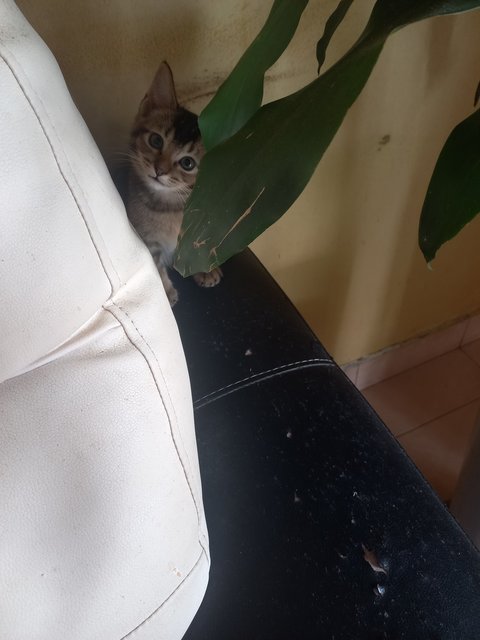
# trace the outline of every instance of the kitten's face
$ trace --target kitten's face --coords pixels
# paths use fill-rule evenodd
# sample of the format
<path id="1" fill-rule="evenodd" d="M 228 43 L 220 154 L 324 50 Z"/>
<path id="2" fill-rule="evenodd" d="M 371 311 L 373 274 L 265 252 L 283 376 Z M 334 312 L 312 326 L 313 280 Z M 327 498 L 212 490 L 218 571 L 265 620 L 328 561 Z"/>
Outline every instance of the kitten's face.
<path id="1" fill-rule="evenodd" d="M 150 189 L 160 191 L 180 191 L 191 190 L 195 182 L 199 164 L 204 153 L 204 149 L 200 139 L 196 115 L 180 108 L 175 111 L 155 109 L 137 119 L 136 126 L 132 134 L 132 151 L 135 158 L 133 166 L 137 174 Z"/>
<path id="2" fill-rule="evenodd" d="M 132 166 L 137 175 L 146 186 L 160 197 L 178 196 L 186 200 L 195 182 L 199 163 L 205 152 L 202 144 L 196 115 L 178 106 L 170 70 L 166 63 L 162 63 L 149 92 L 141 103 L 132 131 L 131 142 Z"/>

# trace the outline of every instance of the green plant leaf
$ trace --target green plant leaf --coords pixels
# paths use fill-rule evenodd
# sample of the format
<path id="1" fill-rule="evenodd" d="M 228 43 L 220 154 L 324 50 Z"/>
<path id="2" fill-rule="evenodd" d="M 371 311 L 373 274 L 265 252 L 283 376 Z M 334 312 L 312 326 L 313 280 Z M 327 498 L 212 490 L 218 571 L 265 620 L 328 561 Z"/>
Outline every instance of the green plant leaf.
<path id="1" fill-rule="evenodd" d="M 377 0 L 372 12 L 369 24 L 369 28 L 376 31 L 380 34 L 388 35 L 397 30 L 412 23 L 431 17 L 464 12 L 478 8 L 480 4 L 479 0 Z"/>
<path id="2" fill-rule="evenodd" d="M 210 270 L 246 246 L 285 212 L 302 192 L 322 155 L 342 121 L 345 113 L 363 87 L 362 79 L 370 74 L 382 46 L 378 47 L 359 50 L 352 65 L 348 60 L 297 93 L 262 107 L 236 135 L 212 150 L 202 159 L 196 185 L 185 210 L 184 221 L 176 256 L 175 267 L 184 275 Z M 334 84 L 337 71 L 344 76 L 345 82 Z M 323 120 L 328 125 L 319 127 L 317 122 Z M 325 95 L 329 95 L 330 101 L 321 100 Z"/>
<path id="3" fill-rule="evenodd" d="M 419 233 L 419 244 L 427 262 L 433 260 L 439 248 L 446 242 L 451 239 L 480 212 L 480 110 L 477 110 L 454 129 L 447 140 L 439 157 L 430 182 L 420 218 Z"/>
<path id="4" fill-rule="evenodd" d="M 326 52 L 327 49 L 332 37 L 348 11 L 354 0 L 341 0 L 335 10 L 330 16 L 326 22 L 324 32 L 320 40 L 317 42 L 316 53 L 318 64 L 318 74 L 325 60 Z"/>
<path id="5" fill-rule="evenodd" d="M 231 73 L 218 90 L 213 98 L 200 115 L 199 122 L 205 149 L 210 149 L 235 133 L 242 127 L 261 105 L 263 97 L 264 74 L 276 62 L 291 40 L 295 32 L 302 14 L 309 0 L 275 0 L 266 22 L 259 34 L 243 55 Z"/>
<path id="6" fill-rule="evenodd" d="M 344 57 L 302 90 L 260 108 L 235 135 L 209 151 L 202 161 L 194 190 L 187 204 L 174 267 L 184 275 L 210 270 L 244 248 L 282 215 L 300 195 L 351 106 L 362 90 L 390 33 L 409 23 L 438 14 L 462 12 L 479 6 L 480 0 L 377 0 L 370 19 L 361 37 Z"/>

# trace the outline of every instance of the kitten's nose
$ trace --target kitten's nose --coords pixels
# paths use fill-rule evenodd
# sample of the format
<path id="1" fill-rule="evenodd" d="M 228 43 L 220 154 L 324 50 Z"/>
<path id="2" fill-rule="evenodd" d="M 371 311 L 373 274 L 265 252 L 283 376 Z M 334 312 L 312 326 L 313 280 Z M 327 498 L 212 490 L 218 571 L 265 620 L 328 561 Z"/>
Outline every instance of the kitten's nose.
<path id="1" fill-rule="evenodd" d="M 155 164 L 156 177 L 159 177 L 163 175 L 168 173 L 170 169 L 170 166 L 165 161 L 163 162 L 159 162 Z"/>

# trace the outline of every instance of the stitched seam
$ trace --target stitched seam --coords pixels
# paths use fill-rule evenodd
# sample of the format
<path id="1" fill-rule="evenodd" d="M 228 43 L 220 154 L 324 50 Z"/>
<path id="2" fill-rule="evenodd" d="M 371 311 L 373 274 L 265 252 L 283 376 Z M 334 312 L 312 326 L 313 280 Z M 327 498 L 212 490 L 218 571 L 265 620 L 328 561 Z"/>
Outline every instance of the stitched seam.
<path id="1" fill-rule="evenodd" d="M 150 371 L 160 399 L 169 423 L 171 437 L 178 459 L 182 468 L 187 485 L 197 514 L 198 532 L 199 534 L 198 541 L 204 553 L 208 556 L 206 549 L 200 536 L 201 524 L 200 510 L 194 493 L 181 455 L 173 432 L 173 427 L 171 417 L 164 400 L 154 372 L 148 358 L 142 351 L 137 344 L 135 344 L 128 334 L 125 327 L 119 318 L 115 315 L 111 309 L 104 305 L 104 309 L 114 317 L 122 328 L 127 338 L 132 345 L 141 355 L 144 359 Z M 140 333 L 128 314 L 125 314 L 134 328 L 137 334 L 145 345 L 149 345 Z M 116 303 L 110 302 L 113 307 L 125 313 Z M 157 359 L 157 365 L 160 367 Z"/>
<path id="2" fill-rule="evenodd" d="M 66 176 L 61 166 L 60 160 L 57 156 L 54 146 L 34 105 L 22 83 L 13 68 L 4 55 L 0 54 L 0 56 L 8 68 L 15 79 L 38 122 L 49 146 L 58 169 L 75 203 L 83 221 L 93 246 L 110 286 L 110 295 L 113 294 L 114 287 L 105 265 L 103 258 L 98 248 L 94 239 L 93 234 L 87 222 L 80 204 L 69 181 Z M 31 86 L 30 88 L 32 92 L 47 114 L 44 103 Z M 110 258 L 109 259 L 112 269 L 120 282 L 119 276 Z M 64 159 L 69 168 L 71 173 L 74 174 L 65 154 Z M 58 134 L 51 120 L 48 119 L 51 126 L 59 139 Z M 77 183 L 77 185 L 84 196 L 83 191 Z M 12 55 L 11 51 L 8 52 Z"/>
<path id="3" fill-rule="evenodd" d="M 199 557 L 190 571 L 180 583 L 160 605 L 143 621 L 136 627 L 120 639 L 125 640 L 134 636 L 142 628 L 151 622 L 156 615 L 164 606 L 171 599 L 190 577 L 194 572 L 202 559 L 203 556 L 207 557 L 202 547 L 202 551 Z"/>
<path id="4" fill-rule="evenodd" d="M 119 305 L 112 302 L 115 306 L 123 312 L 131 323 L 154 359 L 157 365 L 161 377 L 164 383 L 166 393 L 168 397 L 173 415 L 175 423 L 178 427 L 179 423 L 178 417 L 176 413 L 175 404 L 172 399 L 170 394 L 168 385 L 155 352 L 151 347 L 147 340 L 140 331 L 132 318 L 126 310 Z M 185 457 L 187 461 L 190 471 L 192 471 L 192 466 L 188 456 L 187 449 L 183 440 L 180 428 L 178 428 L 178 435 L 182 445 Z M 172 438 L 174 438 L 173 433 L 172 429 Z M 151 375 L 154 375 L 153 370 Z M 168 414 L 166 406 L 165 409 Z"/>
<path id="5" fill-rule="evenodd" d="M 240 387 L 246 383 L 257 381 L 264 378 L 270 377 L 274 374 L 282 371 L 294 369 L 296 367 L 302 368 L 303 367 L 316 364 L 327 365 L 331 365 L 335 364 L 329 359 L 323 358 L 315 358 L 295 362 L 279 366 L 278 367 L 255 374 L 220 388 L 195 400 L 194 405 L 195 406 L 206 401 L 213 396 L 215 396 L 235 387 Z"/>

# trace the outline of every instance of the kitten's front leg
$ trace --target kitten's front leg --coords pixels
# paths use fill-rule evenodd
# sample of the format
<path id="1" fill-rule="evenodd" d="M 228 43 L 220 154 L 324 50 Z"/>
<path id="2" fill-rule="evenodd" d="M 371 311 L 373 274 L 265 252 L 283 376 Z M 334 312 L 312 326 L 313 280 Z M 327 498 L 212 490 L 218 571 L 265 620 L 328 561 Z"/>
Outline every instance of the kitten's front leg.
<path id="1" fill-rule="evenodd" d="M 173 284 L 168 275 L 167 270 L 164 266 L 159 266 L 158 270 L 165 290 L 169 301 L 172 308 L 177 303 L 179 298 L 178 291 L 174 288 Z"/>
<path id="2" fill-rule="evenodd" d="M 172 282 L 168 274 L 165 259 L 165 254 L 160 249 L 160 252 L 157 245 L 152 246 L 147 244 L 147 246 L 152 256 L 162 281 L 166 293 L 171 306 L 172 307 L 178 302 L 179 296 L 177 291 L 174 287 Z"/>
<path id="3" fill-rule="evenodd" d="M 220 281 L 223 276 L 223 272 L 220 268 L 216 268 L 211 271 L 207 273 L 202 272 L 194 274 L 193 277 L 194 281 L 201 287 L 212 287 L 217 285 Z"/>

